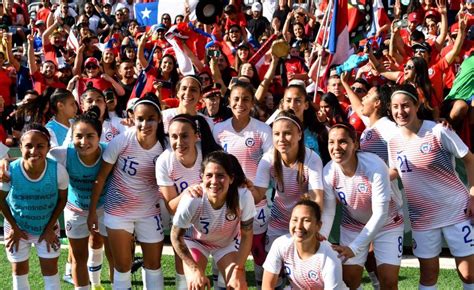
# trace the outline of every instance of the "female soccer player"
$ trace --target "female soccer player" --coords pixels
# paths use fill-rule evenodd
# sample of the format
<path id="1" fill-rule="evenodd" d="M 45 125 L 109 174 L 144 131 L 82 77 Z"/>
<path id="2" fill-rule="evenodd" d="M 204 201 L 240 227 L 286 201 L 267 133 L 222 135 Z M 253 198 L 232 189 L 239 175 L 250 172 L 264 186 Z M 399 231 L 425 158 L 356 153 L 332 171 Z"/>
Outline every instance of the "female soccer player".
<path id="1" fill-rule="evenodd" d="M 191 185 L 198 184 L 201 182 L 200 169 L 202 161 L 209 153 L 217 150 L 221 150 L 220 146 L 214 141 L 214 138 L 200 138 L 200 136 L 211 136 L 211 133 L 204 118 L 200 116 L 193 116 L 186 114 L 181 114 L 174 117 L 170 122 L 169 133 L 170 149 L 168 149 L 161 154 L 156 163 L 156 178 L 160 191 L 163 196 L 163 204 L 166 208 L 161 207 L 161 215 L 165 228 L 169 227 L 169 214 L 174 215 L 178 206 L 179 201 L 182 197 L 181 193 Z M 187 289 L 181 260 L 178 255 L 175 255 L 176 275 L 176 287 L 179 289 Z M 198 126 L 198 124 L 206 124 L 206 126 Z M 169 213 L 163 214 L 166 209 Z"/>
<path id="2" fill-rule="evenodd" d="M 233 155 L 237 158 L 244 171 L 247 178 L 253 183 L 256 177 L 258 164 L 264 152 L 267 152 L 272 147 L 272 137 L 271 128 L 264 123 L 249 116 L 255 104 L 254 95 L 254 91 L 251 84 L 239 81 L 232 86 L 229 99 L 233 117 L 223 122 L 216 124 L 213 132 L 214 138 L 224 149 L 224 151 Z M 257 213 L 254 219 L 253 231 L 254 231 L 252 247 L 252 252 L 254 259 L 255 269 L 255 273 L 257 284 L 261 284 L 263 272 L 262 266 L 265 259 L 264 241 L 268 223 L 268 207 L 266 199 L 262 199 L 257 205 Z"/>
<path id="3" fill-rule="evenodd" d="M 238 163 L 233 162 L 230 155 L 221 151 L 209 154 L 204 161 L 201 170 L 203 181 L 201 185 L 203 193 L 202 197 L 195 198 L 188 194 L 182 196 L 172 223 L 171 239 L 174 249 L 183 261 L 186 278 L 188 285 L 188 289 L 201 289 L 206 286 L 210 289 L 210 283 L 205 274 L 208 256 L 211 254 L 216 262 L 219 270 L 225 278 L 227 286 L 237 289 L 247 289 L 245 274 L 245 262 L 251 250 L 253 218 L 255 214 L 254 200 L 249 190 L 240 187 L 245 179 L 236 174 L 234 168 Z"/>
<path id="4" fill-rule="evenodd" d="M 170 120 L 175 116 L 179 114 L 200 115 L 204 117 L 208 123 L 211 130 L 214 126 L 213 120 L 197 112 L 197 105 L 201 99 L 202 93 L 202 85 L 200 80 L 197 76 L 189 75 L 184 77 L 178 82 L 177 87 L 177 91 L 176 96 L 179 101 L 179 106 L 176 108 L 168 109 L 163 111 L 163 122 L 166 133 L 170 125 L 169 124 Z"/>
<path id="5" fill-rule="evenodd" d="M 113 261 L 108 244 L 106 230 L 103 221 L 104 209 L 103 211 L 104 195 L 98 201 L 99 235 L 95 232 L 89 232 L 87 221 L 92 188 L 98 174 L 103 153 L 106 147 L 105 143 L 99 143 L 102 130 L 102 125 L 98 118 L 101 112 L 97 106 L 92 109 L 74 119 L 72 126 L 73 143 L 65 147 L 54 147 L 49 153 L 55 160 L 66 168 L 69 174 L 68 201 L 64 212 L 65 216 L 66 234 L 69 240 L 72 263 L 71 273 L 76 289 L 86 289 L 91 281 L 92 287 L 98 287 L 100 283 L 100 271 L 102 264 L 102 246 L 105 245 L 106 253 L 109 263 L 110 269 L 113 269 Z M 87 248 L 90 239 L 92 248 Z"/>
<path id="6" fill-rule="evenodd" d="M 50 138 L 48 130 L 39 124 L 34 123 L 25 127 L 20 142 L 20 149 L 23 157 L 9 164 L 10 182 L 6 183 L 0 183 L 0 207 L 5 219 L 5 236 L 7 257 L 12 266 L 13 284 L 13 289 L 30 289 L 28 279 L 30 247 L 34 244 L 38 254 L 42 273 L 46 289 L 60 289 L 60 282 L 58 274 L 58 258 L 60 254 L 59 229 L 58 219 L 66 204 L 67 198 L 67 190 L 69 179 L 66 169 L 58 163 L 46 157 L 50 147 Z"/>
<path id="7" fill-rule="evenodd" d="M 419 119 L 417 113 L 420 103 L 416 89 L 410 85 L 401 85 L 395 89 L 391 96 L 391 110 L 393 117 L 399 128 L 397 134 L 389 141 L 389 162 L 392 176 L 401 178 L 406 193 L 412 230 L 413 244 L 413 251 L 420 261 L 420 282 L 419 289 L 436 289 L 437 278 L 439 271 L 439 255 L 442 245 L 442 235 L 446 241 L 452 254 L 455 258 L 459 275 L 464 284 L 464 289 L 474 289 L 474 279 L 471 272 L 474 267 L 474 230 L 471 223 L 474 213 L 474 156 L 454 131 L 433 122 Z M 470 189 L 465 188 L 455 171 L 454 158 L 461 158 L 465 164 Z"/>
<path id="8" fill-rule="evenodd" d="M 116 137 L 108 146 L 103 155 L 102 165 L 93 188 L 88 219 L 89 230 L 98 231 L 97 205 L 107 179 L 110 174 L 110 180 L 106 192 L 104 221 L 109 239 L 109 243 L 114 259 L 114 288 L 122 289 L 131 287 L 131 277 L 130 273 L 132 261 L 132 239 L 134 232 L 140 244 L 143 252 L 144 266 L 142 272 L 145 290 L 149 287 L 163 288 L 163 275 L 161 269 L 161 254 L 163 243 L 163 232 L 161 220 L 159 203 L 160 197 L 155 177 L 155 162 L 165 147 L 165 139 L 158 97 L 150 95 L 142 98 L 134 104 L 134 115 L 135 127 Z"/>
<path id="9" fill-rule="evenodd" d="M 271 186 L 270 179 L 274 180 L 275 195 L 271 211 L 267 234 L 268 242 L 266 246 L 268 251 L 274 239 L 280 236 L 288 233 L 288 226 L 290 219 L 292 209 L 299 200 L 305 195 L 309 195 L 309 198 L 321 205 L 323 204 L 322 162 L 319 156 L 313 151 L 304 146 L 304 136 L 301 123 L 292 110 L 280 112 L 274 120 L 272 129 L 273 135 L 273 143 L 274 149 L 269 151 L 264 154 L 258 166 L 256 179 L 254 184 L 260 194 L 260 198 L 264 199 L 266 190 Z"/>
<path id="10" fill-rule="evenodd" d="M 336 253 L 327 241 L 320 241 L 319 232 L 321 225 L 321 209 L 315 202 L 305 199 L 301 199 L 295 206 L 292 211 L 289 227 L 289 234 L 277 238 L 272 245 L 264 264 L 265 271 L 263 277 L 263 282 L 262 289 L 266 290 L 275 289 L 282 268 L 293 289 L 343 289 L 344 285 L 342 278 L 342 267 L 341 262 Z"/>
<path id="11" fill-rule="evenodd" d="M 369 249 L 369 245 L 372 240 L 377 264 L 381 289 L 397 289 L 398 275 L 403 247 L 403 217 L 399 204 L 393 201 L 387 165 L 376 154 L 358 151 L 357 134 L 355 130 L 350 124 L 335 124 L 329 131 L 329 142 L 328 147 L 332 160 L 324 168 L 324 202 L 322 235 L 327 237 L 331 230 L 335 213 L 336 199 L 342 204 L 342 215 L 340 239 L 340 246 L 332 246 L 343 259 L 343 273 L 344 281 L 349 288 L 355 289 L 360 286 L 363 268 Z"/>

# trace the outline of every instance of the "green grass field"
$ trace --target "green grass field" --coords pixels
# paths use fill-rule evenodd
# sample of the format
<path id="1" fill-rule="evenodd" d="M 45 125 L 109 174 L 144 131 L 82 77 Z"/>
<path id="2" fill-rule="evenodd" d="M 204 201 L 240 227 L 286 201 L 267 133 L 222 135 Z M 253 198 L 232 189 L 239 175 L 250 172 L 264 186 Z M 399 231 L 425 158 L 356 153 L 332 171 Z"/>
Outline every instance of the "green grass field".
<path id="1" fill-rule="evenodd" d="M 455 270 L 441 270 L 438 282 L 438 289 L 462 289 L 462 285 Z M 7 260 L 4 246 L 0 244 L 0 289 L 11 289 L 11 269 Z M 400 274 L 399 289 L 417 289 L 419 272 L 417 268 L 402 268 Z M 29 279 L 32 289 L 43 289 L 43 280 L 41 275 L 37 256 L 34 249 L 33 249 L 30 261 L 30 272 Z M 163 256 L 162 261 L 162 268 L 164 271 L 165 289 L 175 289 L 174 284 L 174 260 L 173 256 Z M 246 263 L 247 276 L 250 289 L 255 289 L 255 285 L 253 277 L 253 266 L 251 260 Z M 102 280 L 103 286 L 107 289 L 111 289 L 110 282 L 106 274 L 108 271 L 108 265 L 105 263 L 102 273 Z M 141 289 L 141 273 L 139 270 L 133 277 L 133 289 Z M 60 258 L 60 276 L 62 277 L 67 256 L 67 250 L 62 250 Z M 366 275 L 364 275 L 363 284 L 364 289 L 372 289 L 370 281 Z M 61 289 L 75 289 L 72 285 L 62 281 Z M 208 274 L 210 274 L 210 269 L 208 266 Z"/>

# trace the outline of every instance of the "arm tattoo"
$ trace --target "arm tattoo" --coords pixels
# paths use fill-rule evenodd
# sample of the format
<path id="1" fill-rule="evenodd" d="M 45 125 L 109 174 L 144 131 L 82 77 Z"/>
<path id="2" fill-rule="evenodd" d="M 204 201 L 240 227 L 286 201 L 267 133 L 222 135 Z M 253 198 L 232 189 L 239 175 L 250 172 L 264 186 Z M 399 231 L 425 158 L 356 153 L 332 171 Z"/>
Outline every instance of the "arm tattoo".
<path id="1" fill-rule="evenodd" d="M 250 219 L 246 221 L 241 221 L 240 224 L 240 228 L 245 231 L 249 231 L 253 230 L 253 218 Z"/>
<path id="2" fill-rule="evenodd" d="M 171 235 L 171 241 L 174 248 L 179 257 L 194 271 L 198 270 L 198 266 L 195 261 L 194 261 L 190 252 L 184 241 L 184 234 L 186 230 L 186 229 L 179 228 L 175 226 L 172 226 Z"/>

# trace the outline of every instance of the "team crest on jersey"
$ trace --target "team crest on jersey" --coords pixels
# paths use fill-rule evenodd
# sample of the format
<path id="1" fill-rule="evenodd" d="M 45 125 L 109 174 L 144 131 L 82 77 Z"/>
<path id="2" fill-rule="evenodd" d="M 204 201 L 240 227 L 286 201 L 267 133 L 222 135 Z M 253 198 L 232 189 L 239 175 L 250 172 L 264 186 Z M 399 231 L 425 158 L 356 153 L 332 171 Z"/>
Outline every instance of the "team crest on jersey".
<path id="1" fill-rule="evenodd" d="M 114 136 L 112 132 L 106 132 L 105 137 L 106 141 L 110 141 L 112 140 Z"/>
<path id="2" fill-rule="evenodd" d="M 245 145 L 248 147 L 251 147 L 255 145 L 255 141 L 254 139 L 250 137 L 251 138 L 247 138 L 245 141 Z"/>
<path id="3" fill-rule="evenodd" d="M 368 131 L 367 131 L 365 135 L 365 140 L 369 140 L 372 139 L 373 134 L 372 130 Z"/>
<path id="4" fill-rule="evenodd" d="M 237 217 L 235 213 L 228 212 L 225 217 L 227 221 L 234 221 Z"/>
<path id="5" fill-rule="evenodd" d="M 429 76 L 432 76 L 434 74 L 434 70 L 431 68 L 428 69 Z"/>
<path id="6" fill-rule="evenodd" d="M 367 193 L 368 191 L 368 186 L 364 183 L 359 183 L 357 187 L 358 191 L 361 193 Z"/>
<path id="7" fill-rule="evenodd" d="M 319 280 L 319 276 L 318 275 L 314 270 L 310 270 L 308 273 L 308 278 L 315 282 Z"/>
<path id="8" fill-rule="evenodd" d="M 420 151 L 425 154 L 426 154 L 430 153 L 432 148 L 430 143 L 426 142 L 427 143 L 423 143 L 420 147 Z"/>

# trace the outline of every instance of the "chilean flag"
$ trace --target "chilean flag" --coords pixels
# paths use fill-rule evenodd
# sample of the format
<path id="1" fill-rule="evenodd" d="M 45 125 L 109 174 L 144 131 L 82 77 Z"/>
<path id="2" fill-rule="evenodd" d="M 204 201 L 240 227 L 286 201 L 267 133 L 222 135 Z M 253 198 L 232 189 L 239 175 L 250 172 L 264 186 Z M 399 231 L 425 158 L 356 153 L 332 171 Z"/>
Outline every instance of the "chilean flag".
<path id="1" fill-rule="evenodd" d="M 373 13 L 372 21 L 371 25 L 370 30 L 367 34 L 368 39 L 369 38 L 375 36 L 378 29 L 386 24 L 390 24 L 391 23 L 385 10 L 383 4 L 381 0 L 374 0 L 373 5 L 372 13 Z"/>
<path id="2" fill-rule="evenodd" d="M 329 63 L 328 68 L 333 64 L 341 64 L 347 60 L 349 56 L 353 53 L 353 49 L 351 48 L 349 39 L 348 22 L 348 4 L 347 0 L 337 0 L 337 2 L 334 6 L 331 24 L 330 28 L 328 48 L 330 52 Z"/>

